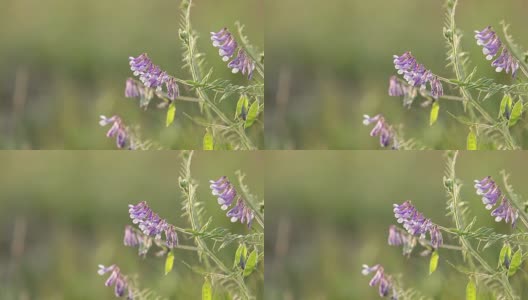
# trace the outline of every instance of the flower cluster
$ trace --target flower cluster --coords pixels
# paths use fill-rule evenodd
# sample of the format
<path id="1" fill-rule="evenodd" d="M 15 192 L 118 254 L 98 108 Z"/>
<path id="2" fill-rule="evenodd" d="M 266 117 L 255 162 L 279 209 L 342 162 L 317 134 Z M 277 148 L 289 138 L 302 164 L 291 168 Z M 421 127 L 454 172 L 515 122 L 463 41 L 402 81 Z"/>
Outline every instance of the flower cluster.
<path id="1" fill-rule="evenodd" d="M 123 148 L 127 145 L 127 140 L 129 140 L 128 128 L 124 125 L 120 117 L 116 115 L 112 116 L 113 117 L 108 118 L 101 114 L 99 123 L 102 127 L 112 123 L 112 125 L 108 131 L 107 130 L 106 136 L 111 138 L 116 137 L 116 144 L 118 148 Z"/>
<path id="2" fill-rule="evenodd" d="M 394 59 L 393 61 L 398 74 L 403 74 L 404 79 L 412 86 L 416 87 L 420 87 L 421 89 L 425 89 L 428 82 L 431 89 L 430 93 L 432 97 L 437 98 L 443 95 L 443 88 L 441 83 L 437 76 L 432 73 L 431 71 L 426 69 L 423 65 L 418 63 L 414 57 L 412 56 L 411 52 L 406 52 L 400 56 L 394 55 Z"/>
<path id="3" fill-rule="evenodd" d="M 506 223 L 511 223 L 513 228 L 515 226 L 518 215 L 518 211 L 512 207 L 510 203 L 502 193 L 497 185 L 489 175 L 481 180 L 475 180 L 475 186 L 477 195 L 482 196 L 482 201 L 486 206 L 484 207 L 488 210 L 492 209 L 497 203 L 500 198 L 501 202 L 500 205 L 491 212 L 491 216 L 494 216 L 496 222 L 500 222 L 504 219 Z"/>
<path id="4" fill-rule="evenodd" d="M 222 57 L 223 61 L 228 61 L 234 54 L 237 48 L 238 48 L 237 56 L 230 62 L 228 63 L 228 67 L 231 68 L 233 73 L 241 72 L 243 75 L 247 74 L 249 80 L 251 80 L 255 66 L 255 62 L 248 56 L 246 52 L 243 48 L 239 48 L 234 38 L 227 28 L 223 28 L 223 29 L 217 32 L 211 32 L 211 39 L 213 42 L 213 46 L 219 48 L 219 55 Z"/>
<path id="5" fill-rule="evenodd" d="M 380 297 L 388 297 L 392 292 L 391 299 L 397 299 L 397 294 L 392 282 L 391 278 L 384 273 L 384 269 L 381 265 L 377 264 L 377 265 L 370 267 L 367 265 L 363 265 L 362 274 L 367 275 L 375 271 L 375 275 L 372 278 L 369 283 L 370 286 L 374 286 L 379 285 L 378 289 Z"/>
<path id="6" fill-rule="evenodd" d="M 175 248 L 178 244 L 178 237 L 174 225 L 169 224 L 165 219 L 161 219 L 158 215 L 151 210 L 145 200 L 135 205 L 129 205 L 129 213 L 133 223 L 138 225 L 139 229 L 147 236 L 153 237 L 157 240 L 161 240 L 163 232 L 165 235 L 165 245 L 169 248 Z M 129 241 L 133 243 L 135 241 L 131 240 Z"/>
<path id="7" fill-rule="evenodd" d="M 167 98 L 174 100 L 179 96 L 179 88 L 175 79 L 169 75 L 158 66 L 153 64 L 151 60 L 145 52 L 137 57 L 129 57 L 129 63 L 134 75 L 139 77 L 140 81 L 144 84 L 145 87 L 154 89 L 158 92 L 162 92 L 162 86 L 165 85 L 167 92 Z M 135 94 L 139 96 L 139 89 L 136 94 L 132 87 L 128 82 L 125 90 L 125 94 L 131 95 Z M 127 88 L 131 88 L 127 93 Z"/>
<path id="8" fill-rule="evenodd" d="M 388 125 L 385 121 L 384 117 L 380 114 L 373 117 L 366 115 L 364 115 L 363 125 L 369 125 L 374 122 L 376 123 L 370 133 L 370 136 L 380 136 L 380 145 L 383 147 L 387 147 L 392 144 L 392 149 L 398 149 L 398 145 L 396 137 L 392 127 Z"/>
<path id="9" fill-rule="evenodd" d="M 425 218 L 422 213 L 421 213 L 412 205 L 411 201 L 406 201 L 400 205 L 394 204 L 394 209 L 393 209 L 395 217 L 398 223 L 402 223 L 404 228 L 413 236 L 419 236 L 420 239 L 425 239 L 426 233 L 429 232 L 431 246 L 436 249 L 443 244 L 443 240 L 442 235 L 437 225 L 433 223 L 430 219 Z"/>
<path id="10" fill-rule="evenodd" d="M 218 197 L 218 204 L 220 204 L 222 210 L 227 210 L 233 203 L 237 198 L 236 205 L 229 210 L 226 215 L 231 218 L 231 222 L 237 222 L 239 219 L 242 224 L 247 223 L 248 228 L 250 228 L 254 218 L 254 214 L 253 210 L 249 207 L 247 205 L 241 196 L 237 196 L 236 190 L 225 175 L 215 181 L 210 179 L 210 186 L 213 195 Z"/>
<path id="11" fill-rule="evenodd" d="M 489 60 L 493 59 L 498 53 L 502 46 L 501 55 L 496 59 L 492 62 L 492 66 L 496 68 L 496 72 L 500 72 L 504 69 L 506 73 L 511 73 L 514 78 L 519 67 L 519 62 L 508 50 L 501 42 L 496 33 L 493 31 L 491 26 L 488 26 L 481 31 L 475 31 L 475 39 L 477 40 L 477 44 L 483 47 L 483 54 L 486 55 L 486 59 Z"/>
<path id="12" fill-rule="evenodd" d="M 116 297 L 123 297 L 128 290 L 127 299 L 133 299 L 133 292 L 131 286 L 128 281 L 126 277 L 121 274 L 119 267 L 114 264 L 106 268 L 104 265 L 99 265 L 98 275 L 103 275 L 109 272 L 112 272 L 108 278 L 105 283 L 105 286 L 109 287 L 110 286 L 115 285 L 115 289 L 114 291 Z"/>

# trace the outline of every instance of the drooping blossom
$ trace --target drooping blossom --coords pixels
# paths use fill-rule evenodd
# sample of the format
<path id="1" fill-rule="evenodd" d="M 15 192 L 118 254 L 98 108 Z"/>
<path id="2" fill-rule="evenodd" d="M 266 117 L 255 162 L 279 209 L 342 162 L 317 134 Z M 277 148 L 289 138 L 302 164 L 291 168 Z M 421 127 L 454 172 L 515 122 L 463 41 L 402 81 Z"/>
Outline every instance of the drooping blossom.
<path id="1" fill-rule="evenodd" d="M 397 294 L 392 282 L 391 278 L 384 273 L 384 269 L 381 265 L 377 264 L 377 265 L 370 267 L 367 265 L 363 265 L 362 274 L 366 276 L 373 272 L 376 272 L 372 278 L 369 283 L 370 287 L 378 286 L 378 292 L 381 297 L 387 297 L 391 294 L 391 299 L 397 299 Z"/>
<path id="2" fill-rule="evenodd" d="M 518 216 L 518 211 L 514 208 L 512 207 L 511 203 L 507 200 L 505 196 L 502 196 L 502 199 L 500 205 L 491 212 L 491 216 L 494 216 L 496 222 L 499 222 L 503 220 L 507 223 L 511 223 L 513 229 L 513 227 L 515 227 Z"/>
<path id="3" fill-rule="evenodd" d="M 164 84 L 165 84 L 167 91 L 167 96 L 172 100 L 179 95 L 179 89 L 177 84 L 174 78 L 169 75 L 158 66 L 153 63 L 145 52 L 137 57 L 129 57 L 129 61 L 130 67 L 133 72 L 134 76 L 139 76 L 140 81 L 148 88 L 154 89 L 158 92 L 161 92 Z M 141 89 L 138 90 L 141 92 Z M 128 82 L 127 85 L 128 88 Z"/>
<path id="4" fill-rule="evenodd" d="M 219 48 L 219 55 L 222 57 L 223 61 L 228 61 L 233 55 L 238 46 L 234 38 L 227 28 L 223 28 L 218 32 L 211 32 L 211 39 L 213 42 L 213 46 Z"/>
<path id="5" fill-rule="evenodd" d="M 388 92 L 389 96 L 398 97 L 403 96 L 403 105 L 406 107 L 410 108 L 410 107 L 417 95 L 418 89 L 406 83 L 402 82 L 395 76 L 391 76 L 389 80 L 389 87 Z"/>
<path id="6" fill-rule="evenodd" d="M 383 147 L 387 147 L 392 144 L 394 149 L 397 149 L 397 144 L 394 132 L 393 133 L 392 127 L 388 125 L 385 121 L 384 117 L 380 114 L 373 117 L 366 115 L 364 115 L 363 125 L 369 125 L 374 122 L 376 123 L 370 133 L 370 136 L 380 136 L 380 145 Z"/>
<path id="7" fill-rule="evenodd" d="M 426 218 L 412 205 L 411 201 L 406 201 L 401 204 L 394 204 L 393 207 L 394 207 L 393 211 L 398 223 L 401 223 L 406 230 L 413 236 L 417 236 L 421 239 L 425 239 L 427 231 L 431 238 L 431 246 L 436 249 L 436 248 L 440 247 L 443 243 L 442 235 L 437 226 L 431 220 Z"/>
<path id="8" fill-rule="evenodd" d="M 231 61 L 228 65 L 228 67 L 232 69 L 232 73 L 236 73 L 240 72 L 244 75 L 247 74 L 249 80 L 251 80 L 255 67 L 255 63 L 254 62 L 247 54 L 243 49 L 239 49 L 238 53 L 234 60 Z"/>
<path id="9" fill-rule="evenodd" d="M 404 90 L 402 85 L 398 80 L 396 76 L 391 76 L 389 82 L 389 88 L 388 90 L 389 96 L 397 96 L 395 97 L 403 96 L 404 94 Z"/>
<path id="10" fill-rule="evenodd" d="M 506 46 L 502 44 L 497 34 L 493 31 L 491 26 L 488 26 L 481 31 L 475 31 L 476 35 L 475 36 L 478 45 L 483 46 L 483 52 L 486 56 L 486 59 L 489 60 L 493 59 L 498 53 L 502 46 L 501 53 L 498 58 L 493 61 L 491 65 L 495 68 L 496 72 L 500 72 L 504 70 L 507 74 L 508 73 L 512 74 L 512 77 L 515 77 L 519 66 L 519 62 L 508 50 Z"/>
<path id="11" fill-rule="evenodd" d="M 246 204 L 244 200 L 240 197 L 239 197 L 236 204 L 232 209 L 228 211 L 226 215 L 230 218 L 231 222 L 236 222 L 240 220 L 242 224 L 246 223 L 249 229 L 251 226 L 252 222 L 254 218 L 254 213 Z"/>
<path id="12" fill-rule="evenodd" d="M 236 189 L 226 176 L 222 176 L 217 180 L 210 180 L 210 187 L 213 195 L 218 197 L 218 204 L 220 204 L 222 210 L 226 210 L 233 204 L 235 199 L 237 200 L 235 205 L 228 211 L 226 215 L 230 218 L 231 222 L 236 222 L 240 220 L 242 224 L 246 223 L 249 229 L 251 226 L 254 218 L 254 214 L 253 210 L 249 207 L 247 205 L 241 196 L 237 195 Z"/>
<path id="13" fill-rule="evenodd" d="M 482 201 L 488 211 L 494 206 L 495 206 L 498 200 L 502 194 L 498 186 L 492 179 L 490 176 L 488 176 L 481 180 L 475 180 L 475 186 L 477 195 L 482 196 Z"/>
<path id="14" fill-rule="evenodd" d="M 165 83 L 167 91 L 167 97 L 172 100 L 174 101 L 176 98 L 180 96 L 179 90 L 179 86 L 177 85 L 176 81 L 173 77 L 169 77 Z"/>
<path id="15" fill-rule="evenodd" d="M 126 225 L 125 229 L 124 240 L 124 244 L 125 246 L 134 247 L 138 245 L 139 243 L 137 235 L 132 226 L 128 225 Z"/>
<path id="16" fill-rule="evenodd" d="M 135 80 L 131 78 L 128 78 L 126 81 L 125 93 L 125 97 L 129 98 L 133 98 L 141 96 L 140 95 L 140 88 Z"/>
<path id="17" fill-rule="evenodd" d="M 403 244 L 403 241 L 404 237 L 403 237 L 401 232 L 399 231 L 395 225 L 391 225 L 389 228 L 388 244 L 392 246 L 398 246 Z"/>
<path id="18" fill-rule="evenodd" d="M 496 72 L 500 72 L 504 69 L 506 73 L 511 73 L 513 78 L 514 77 L 515 77 L 518 69 L 519 67 L 519 63 L 517 59 L 513 57 L 509 51 L 504 47 L 503 48 L 500 55 L 496 60 L 492 62 L 492 66 L 495 67 Z"/>
<path id="19" fill-rule="evenodd" d="M 518 217 L 518 213 L 517 209 L 513 208 L 511 204 L 495 182 L 489 175 L 481 180 L 475 180 L 475 186 L 477 195 L 482 196 L 482 202 L 484 203 L 487 210 L 491 210 L 498 202 L 500 199 L 500 205 L 495 208 L 491 213 L 491 216 L 494 216 L 497 223 L 503 220 L 507 223 L 511 223 L 514 228 Z"/>
<path id="20" fill-rule="evenodd" d="M 112 116 L 113 117 L 108 118 L 101 114 L 99 124 L 104 127 L 112 122 L 112 125 L 106 134 L 107 137 L 116 138 L 116 144 L 118 148 L 123 148 L 126 146 L 129 136 L 127 127 L 123 123 L 120 117 L 116 115 Z"/>
<path id="21" fill-rule="evenodd" d="M 431 71 L 426 69 L 424 65 L 418 63 L 414 57 L 412 56 L 411 52 L 406 52 L 400 56 L 396 55 L 393 56 L 394 59 L 393 62 L 398 73 L 399 74 L 403 75 L 404 78 L 411 86 L 418 87 L 421 89 L 426 89 L 426 85 L 428 82 L 431 88 L 430 93 L 432 97 L 437 98 L 443 95 L 443 90 L 442 85 L 440 81 L 437 76 L 432 73 Z"/>
<path id="22" fill-rule="evenodd" d="M 477 45 L 483 46 L 483 53 L 486 57 L 487 60 L 491 60 L 495 56 L 496 56 L 502 44 L 496 33 L 493 31 L 491 26 L 488 26 L 481 31 L 475 31 L 475 38 L 477 41 Z"/>
<path id="23" fill-rule="evenodd" d="M 219 48 L 219 53 L 224 62 L 230 60 L 238 48 L 237 56 L 233 60 L 228 63 L 228 67 L 232 69 L 232 73 L 237 73 L 239 72 L 245 75 L 247 74 L 248 79 L 251 80 L 255 67 L 255 63 L 242 47 L 239 47 L 231 33 L 226 29 L 228 28 L 224 28 L 218 32 L 211 32 L 211 39 L 213 42 L 213 46 Z"/>
<path id="24" fill-rule="evenodd" d="M 175 227 L 167 222 L 165 219 L 161 219 L 158 214 L 153 212 L 145 201 L 142 201 L 135 205 L 129 205 L 129 213 L 133 223 L 138 225 L 139 229 L 146 235 L 161 241 L 163 233 L 165 236 L 165 245 L 169 248 L 175 248 L 178 244 L 178 239 Z"/>
<path id="25" fill-rule="evenodd" d="M 226 210 L 233 202 L 237 194 L 235 187 L 230 183 L 226 176 L 222 176 L 221 178 L 215 181 L 210 179 L 210 187 L 214 196 L 218 196 L 218 204 L 220 204 L 222 210 Z"/>
<path id="26" fill-rule="evenodd" d="M 128 281 L 126 277 L 122 275 L 118 266 L 116 264 L 106 267 L 103 265 L 99 265 L 98 275 L 103 275 L 109 272 L 112 272 L 108 278 L 105 283 L 105 286 L 109 287 L 115 285 L 114 293 L 116 297 L 123 297 L 127 291 L 128 292 L 127 299 L 133 299 L 133 293 L 132 288 Z"/>

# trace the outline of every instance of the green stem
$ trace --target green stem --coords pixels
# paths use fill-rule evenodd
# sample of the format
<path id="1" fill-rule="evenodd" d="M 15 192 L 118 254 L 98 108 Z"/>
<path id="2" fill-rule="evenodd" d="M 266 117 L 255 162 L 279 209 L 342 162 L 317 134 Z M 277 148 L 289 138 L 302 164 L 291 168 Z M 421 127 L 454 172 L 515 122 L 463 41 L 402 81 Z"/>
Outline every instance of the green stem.
<path id="1" fill-rule="evenodd" d="M 463 228 L 461 217 L 459 210 L 461 200 L 459 199 L 460 195 L 460 186 L 457 182 L 457 179 L 455 171 L 456 160 L 458 155 L 458 151 L 456 151 L 452 159 L 452 165 L 448 167 L 449 171 L 450 178 L 449 179 L 452 184 L 452 192 L 450 192 L 452 202 L 451 209 L 457 230 L 461 231 Z M 480 264 L 488 273 L 493 274 L 494 270 L 479 254 L 472 246 L 470 242 L 463 236 L 458 236 L 462 246 L 468 254 L 480 263 Z M 515 299 L 511 286 L 509 283 L 507 276 L 502 275 L 496 280 L 503 286 L 504 290 L 511 299 Z M 475 269 L 474 263 L 470 260 L 469 262 L 472 268 Z"/>
<path id="2" fill-rule="evenodd" d="M 188 203 L 185 207 L 188 215 L 191 226 L 194 231 L 200 231 L 201 227 L 200 223 L 194 209 L 197 205 L 194 201 L 195 197 L 196 187 L 192 182 L 191 172 L 190 168 L 192 159 L 193 151 L 191 151 L 187 160 L 185 175 L 185 180 L 187 183 L 187 187 L 182 189 L 184 191 L 185 197 Z M 230 270 L 222 262 L 209 248 L 204 240 L 197 236 L 194 237 L 199 250 L 215 263 L 218 268 L 225 274 L 229 274 Z M 246 299 L 252 299 L 241 275 L 236 276 L 230 277 L 240 289 Z M 209 270 L 208 262 L 206 259 L 206 266 Z"/>
<path id="3" fill-rule="evenodd" d="M 191 28 L 190 15 L 192 4 L 192 0 L 188 0 L 188 5 L 185 14 L 185 31 L 187 38 L 187 45 L 188 56 L 187 58 L 192 77 L 195 82 L 201 82 L 203 78 L 197 62 L 195 60 L 195 55 L 194 51 L 196 40 Z M 225 123 L 231 125 L 233 124 L 229 118 L 211 101 L 206 92 L 200 87 L 195 88 L 200 99 L 204 100 L 207 114 L 209 109 L 213 110 L 216 115 Z M 248 150 L 256 149 L 246 134 L 243 127 L 237 126 L 233 126 L 234 131 L 239 137 L 244 146 Z"/>

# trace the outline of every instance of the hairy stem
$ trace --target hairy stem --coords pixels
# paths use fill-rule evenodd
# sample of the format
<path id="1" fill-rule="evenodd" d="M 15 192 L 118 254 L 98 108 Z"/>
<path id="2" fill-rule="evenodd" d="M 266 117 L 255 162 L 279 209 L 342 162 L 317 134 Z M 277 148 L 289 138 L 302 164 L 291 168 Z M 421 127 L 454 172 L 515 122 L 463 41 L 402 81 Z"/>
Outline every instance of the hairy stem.
<path id="1" fill-rule="evenodd" d="M 202 227 L 199 220 L 196 210 L 197 204 L 195 200 L 196 196 L 196 191 L 197 185 L 193 184 L 193 179 L 191 175 L 191 164 L 193 151 L 190 151 L 186 160 L 181 180 L 187 184 L 182 189 L 186 202 L 185 209 L 193 231 L 200 231 Z M 208 246 L 204 240 L 198 236 L 194 237 L 197 246 L 201 252 L 214 262 L 218 269 L 225 274 L 233 274 L 229 270 Z M 229 277 L 239 288 L 245 299 L 250 299 L 252 298 L 244 282 L 243 276 L 240 274 L 235 274 Z M 207 269 L 211 269 L 210 268 L 206 260 Z"/>
<path id="2" fill-rule="evenodd" d="M 183 30 L 186 37 L 185 47 L 186 45 L 187 54 L 185 58 L 188 63 L 190 71 L 194 81 L 198 82 L 202 82 L 203 78 L 198 62 L 196 60 L 196 55 L 195 51 L 196 47 L 196 36 L 195 36 L 191 26 L 190 16 L 192 4 L 192 0 L 188 0 L 186 10 L 184 16 L 184 26 Z M 233 125 L 233 123 L 213 102 L 202 87 L 196 87 L 196 91 L 200 99 L 204 101 L 206 109 L 210 109 L 225 123 L 229 125 Z M 242 126 L 232 126 L 233 130 L 239 137 L 242 143 L 247 150 L 252 150 L 255 148 L 250 140 L 247 136 Z"/>

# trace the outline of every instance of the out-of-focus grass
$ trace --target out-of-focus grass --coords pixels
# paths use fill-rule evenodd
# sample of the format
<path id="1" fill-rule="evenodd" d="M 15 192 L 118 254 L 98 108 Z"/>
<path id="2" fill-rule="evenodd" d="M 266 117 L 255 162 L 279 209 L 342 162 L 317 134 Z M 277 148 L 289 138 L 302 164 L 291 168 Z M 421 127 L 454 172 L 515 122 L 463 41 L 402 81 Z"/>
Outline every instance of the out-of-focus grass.
<path id="1" fill-rule="evenodd" d="M 10 151 L 0 153 L 0 164 L 4 167 L 0 177 L 0 299 L 114 299 L 113 290 L 104 286 L 106 278 L 97 274 L 97 265 L 117 263 L 124 274 L 137 275 L 140 289 L 148 288 L 169 299 L 199 299 L 203 277 L 189 269 L 184 261 L 190 265 L 200 265 L 196 253 L 177 249 L 174 269 L 168 276 L 163 275 L 164 259 L 150 256 L 143 260 L 137 256 L 137 249 L 126 247 L 122 243 L 125 224 L 130 224 L 127 205 L 145 200 L 164 218 L 177 226 L 188 228 L 188 223 L 181 216 L 181 197 L 178 181 L 181 160 L 178 152 L 164 152 L 135 153 L 91 151 L 87 152 L 30 152 Z M 198 199 L 204 202 L 207 215 L 213 218 L 212 225 L 227 228 L 234 233 L 247 234 L 247 228 L 238 223 L 231 223 L 218 206 L 208 187 L 208 180 L 217 178 L 223 175 L 234 176 L 234 171 L 239 169 L 247 174 L 247 183 L 254 194 L 263 199 L 263 176 L 260 170 L 263 166 L 258 152 L 246 153 L 224 152 L 197 152 L 194 157 L 192 168 L 193 175 L 199 182 Z M 247 282 L 262 300 L 263 294 L 262 279 L 256 275 Z M 221 257 L 230 266 L 237 245 L 222 250 Z M 192 241 L 180 237 L 181 244 L 192 245 Z"/>
<path id="2" fill-rule="evenodd" d="M 369 130 L 361 124 L 363 114 L 383 113 L 392 124 L 403 124 L 407 138 L 415 138 L 434 148 L 449 149 L 465 147 L 466 128 L 448 115 L 447 111 L 457 114 L 463 111 L 456 103 L 441 102 L 440 116 L 437 125 L 428 127 L 429 108 L 423 109 L 416 102 L 410 110 L 402 107 L 401 99 L 387 95 L 389 77 L 395 74 L 391 56 L 410 50 L 419 61 L 439 75 L 449 78 L 454 76 L 450 68 L 446 67 L 445 45 L 442 30 L 444 19 L 443 1 L 385 1 L 337 0 L 333 2 L 286 0 L 265 2 L 267 10 L 273 13 L 273 21 L 266 28 L 268 78 L 266 84 L 267 105 L 266 116 L 266 147 L 273 149 L 295 148 L 300 149 L 378 149 L 380 144 L 368 135 Z M 495 79 L 499 82 L 512 82 L 506 74 L 496 74 L 473 39 L 474 32 L 492 24 L 503 36 L 499 23 L 502 19 L 511 24 L 510 30 L 518 43 L 528 48 L 528 38 L 522 31 L 528 24 L 525 14 L 528 7 L 527 1 L 460 0 L 458 9 L 457 22 L 465 35 L 461 45 L 469 53 L 473 66 L 477 66 L 479 75 Z M 497 95 L 483 104 L 496 114 L 501 95 Z M 527 125 L 521 124 L 515 133 L 520 139 Z"/>
<path id="3" fill-rule="evenodd" d="M 0 148 L 33 149 L 114 149 L 113 142 L 105 138 L 104 131 L 98 124 L 99 115 L 121 114 L 127 124 L 139 124 L 144 137 L 160 141 L 164 146 L 179 149 L 191 149 L 200 147 L 204 129 L 191 121 L 183 114 L 196 115 L 200 113 L 193 103 L 179 103 L 175 124 L 169 128 L 164 127 L 164 111 L 157 110 L 154 105 L 146 112 L 139 110 L 137 101 L 124 98 L 124 87 L 126 78 L 132 75 L 128 65 L 128 57 L 147 52 L 155 62 L 175 76 L 189 80 L 189 75 L 181 60 L 181 46 L 178 36 L 178 29 L 180 17 L 180 0 L 168 0 L 150 2 L 131 0 L 104 1 L 56 0 L 45 1 L 29 0 L 9 0 L 3 2 L 0 14 L 0 132 Z M 226 26 L 233 28 L 236 20 L 246 25 L 247 34 L 252 42 L 263 50 L 264 43 L 263 28 L 264 24 L 263 1 L 200 1 L 195 3 L 192 19 L 195 28 L 201 36 L 198 49 L 206 55 L 208 66 L 214 67 L 216 76 L 232 79 L 243 85 L 247 80 L 239 74 L 231 74 L 210 42 L 208 33 Z M 226 109 L 233 110 L 237 99 L 233 97 L 221 105 Z M 189 91 L 182 89 L 182 95 L 189 95 Z"/>
<path id="4" fill-rule="evenodd" d="M 395 223 L 391 204 L 411 200 L 420 211 L 434 222 L 446 227 L 455 227 L 446 215 L 446 198 L 443 186 L 444 165 L 443 152 L 435 151 L 426 152 L 324 151 L 284 151 L 270 153 L 267 157 L 267 165 L 272 166 L 273 172 L 266 172 L 265 187 L 267 210 L 272 212 L 274 218 L 268 218 L 265 240 L 266 252 L 266 299 L 378 299 L 377 290 L 368 286 L 370 277 L 361 276 L 361 264 L 383 264 L 387 274 L 400 275 L 405 288 L 413 288 L 434 299 L 464 299 L 467 277 L 454 269 L 447 262 L 463 264 L 460 253 L 440 248 L 440 261 L 438 269 L 433 275 L 428 276 L 429 259 L 414 254 L 409 260 L 401 254 L 401 248 L 387 246 L 388 226 Z M 471 214 L 477 217 L 476 227 L 484 226 L 491 227 L 499 233 L 511 233 L 511 227 L 503 222 L 497 224 L 483 206 L 480 197 L 475 194 L 472 181 L 488 175 L 495 177 L 503 186 L 498 172 L 503 169 L 511 174 L 510 181 L 517 193 L 526 197 L 528 193 L 526 185 L 527 154 L 522 152 L 511 152 L 508 156 L 498 152 L 463 152 L 458 155 L 457 175 L 463 180 L 462 199 L 468 201 Z M 526 297 L 528 290 L 522 284 L 527 275 L 523 272 L 511 282 L 522 298 Z M 500 248 L 496 245 L 483 252 L 491 265 L 495 266 Z M 458 243 L 447 238 L 444 233 L 445 243 L 454 244 Z"/>

